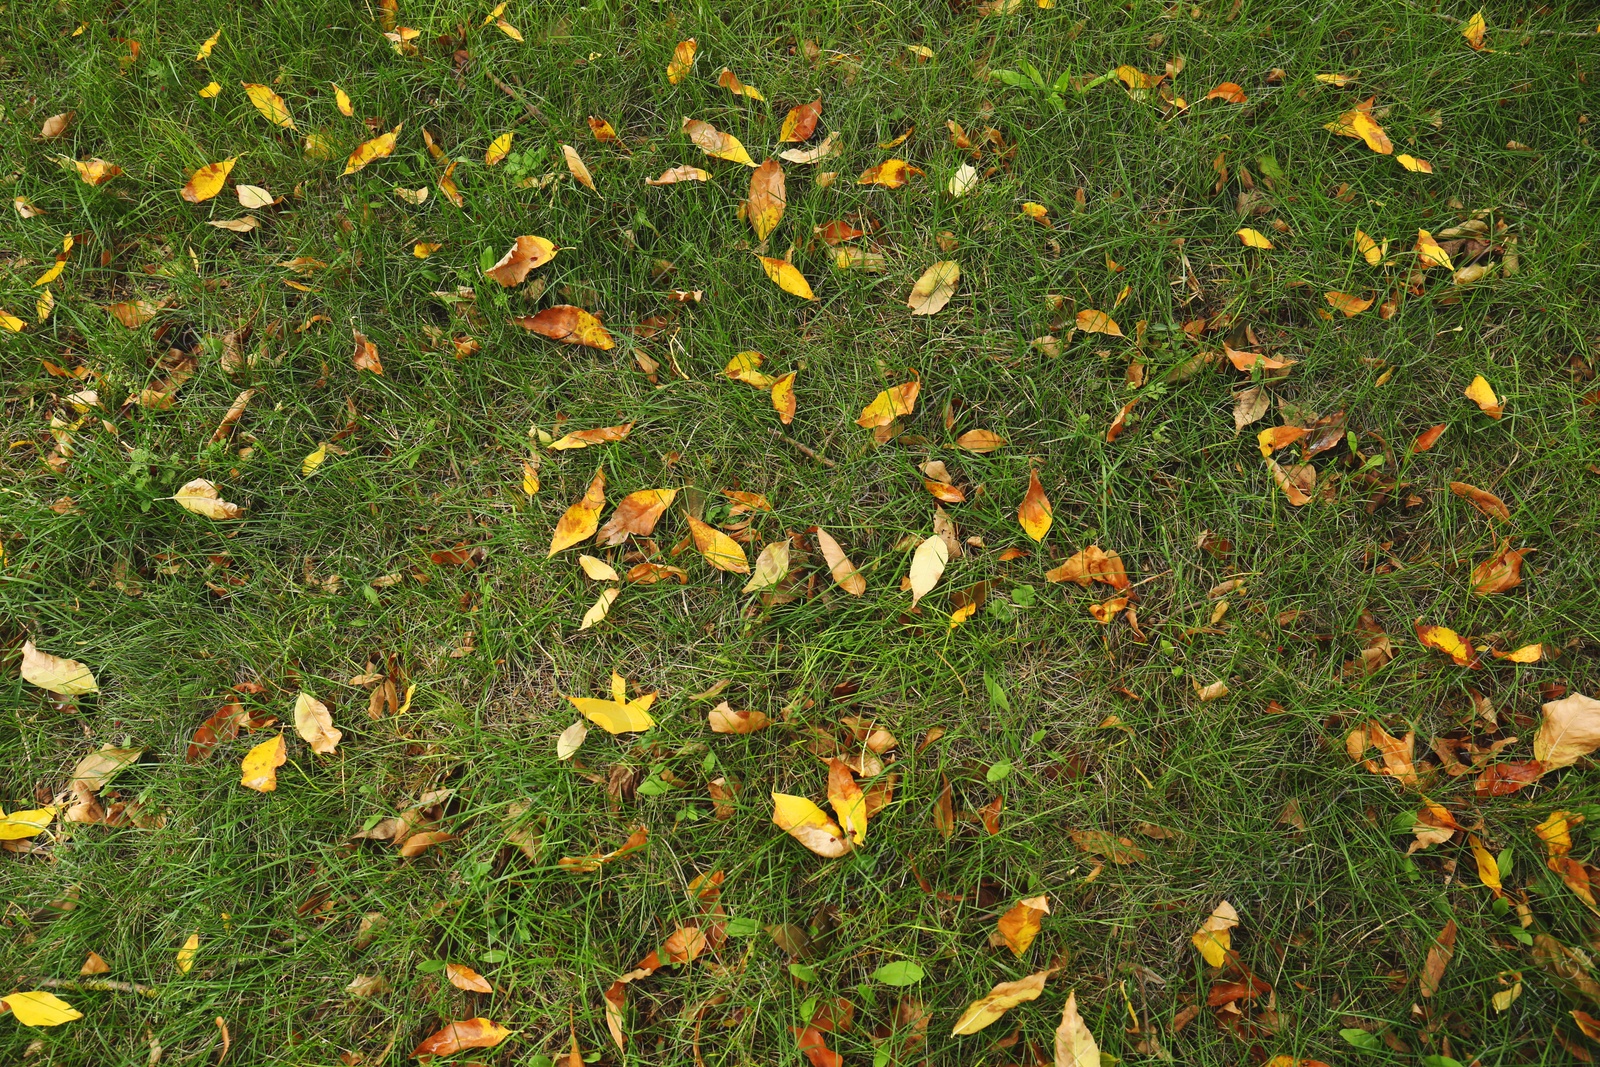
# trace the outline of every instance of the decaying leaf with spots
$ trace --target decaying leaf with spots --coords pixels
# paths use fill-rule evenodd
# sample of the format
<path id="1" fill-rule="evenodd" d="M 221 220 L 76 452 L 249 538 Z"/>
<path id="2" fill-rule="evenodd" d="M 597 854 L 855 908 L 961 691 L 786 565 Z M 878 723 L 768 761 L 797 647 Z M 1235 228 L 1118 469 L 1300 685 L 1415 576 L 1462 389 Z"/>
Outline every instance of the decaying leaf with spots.
<path id="1" fill-rule="evenodd" d="M 396 147 L 397 137 L 404 123 L 398 125 L 392 130 L 360 144 L 350 155 L 341 176 L 346 176 L 360 171 L 374 161 L 390 156 Z"/>
<path id="2" fill-rule="evenodd" d="M 615 340 L 596 317 L 583 309 L 573 305 L 557 305 L 545 309 L 532 316 L 515 317 L 509 321 L 515 325 L 564 344 L 579 345 L 604 350 L 615 348 Z"/>
<path id="3" fill-rule="evenodd" d="M 692 516 L 686 516 L 695 547 L 711 566 L 722 571 L 745 574 L 750 572 L 749 563 L 738 543 L 726 534 L 712 526 Z"/>
<path id="4" fill-rule="evenodd" d="M 614 672 L 611 677 L 612 699 L 566 696 L 567 700 L 589 720 L 612 734 L 646 731 L 656 724 L 647 711 L 657 698 L 657 692 L 644 693 L 630 701 L 626 699 L 626 681 Z"/>
<path id="5" fill-rule="evenodd" d="M 954 261 L 939 261 L 930 266 L 918 279 L 913 286 L 907 301 L 913 315 L 932 315 L 943 309 L 952 298 L 960 278 L 960 266 Z"/>
<path id="6" fill-rule="evenodd" d="M 589 486 L 582 498 L 569 507 L 557 522 L 547 558 L 588 538 L 596 532 L 599 514 L 605 503 L 604 493 L 606 481 L 603 468 L 597 468 Z"/>
<path id="7" fill-rule="evenodd" d="M 180 192 L 183 199 L 191 203 L 200 203 L 215 197 L 222 189 L 238 158 L 234 156 L 216 163 L 207 164 L 194 171 Z"/>
<path id="8" fill-rule="evenodd" d="M 874 185 L 892 189 L 899 188 L 905 185 L 912 175 L 923 175 L 923 171 L 898 158 L 892 158 L 880 164 L 867 168 L 857 180 L 857 185 Z"/>
<path id="9" fill-rule="evenodd" d="M 595 537 L 596 544 L 611 546 L 624 544 L 629 536 L 649 537 L 653 532 L 657 523 L 676 497 L 677 489 L 648 489 L 632 492 L 622 499 L 604 525 L 598 531 Z"/>
<path id="10" fill-rule="evenodd" d="M 634 423 L 631 422 L 617 425 L 569 432 L 548 445 L 550 450 L 558 452 L 583 448 L 593 445 L 619 442 L 627 439 Z"/>
<path id="11" fill-rule="evenodd" d="M 268 86 L 254 83 L 241 83 L 249 99 L 263 117 L 276 126 L 286 129 L 296 129 L 294 121 L 284 100 Z"/>
<path id="12" fill-rule="evenodd" d="M 276 770 L 287 761 L 287 752 L 282 733 L 258 744 L 246 754 L 241 764 L 241 787 L 261 792 L 274 791 L 277 785 Z"/>
<path id="13" fill-rule="evenodd" d="M 774 409 L 778 414 L 781 422 L 785 425 L 791 424 L 796 414 L 797 404 L 794 385 L 797 372 L 792 371 L 775 380 L 771 388 L 771 402 Z"/>
<path id="14" fill-rule="evenodd" d="M 718 130 L 710 124 L 700 120 L 683 118 L 682 131 L 707 155 L 752 167 L 757 165 L 738 138 Z"/>
<path id="15" fill-rule="evenodd" d="M 786 203 L 785 179 L 781 166 L 776 160 L 768 159 L 752 172 L 747 200 L 747 218 L 758 240 L 764 241 L 778 226 L 784 214 Z"/>
<path id="16" fill-rule="evenodd" d="M 812 801 L 804 797 L 773 792 L 771 796 L 774 804 L 773 823 L 793 837 L 814 853 L 827 858 L 837 858 L 849 852 L 853 846 L 851 838 Z"/>
<path id="17" fill-rule="evenodd" d="M 768 543 L 757 557 L 752 576 L 740 592 L 747 594 L 775 586 L 787 576 L 789 568 L 789 541 L 785 539 Z"/>
<path id="18" fill-rule="evenodd" d="M 797 106 L 788 112 L 782 124 L 778 141 L 786 143 L 798 143 L 808 140 L 814 133 L 819 120 L 822 108 L 822 102 L 820 98 L 808 104 Z"/>
<path id="19" fill-rule="evenodd" d="M 836 583 L 846 592 L 855 596 L 862 596 L 866 590 L 866 581 L 838 543 L 826 530 L 819 527 L 815 529 L 816 539 Z"/>
<path id="20" fill-rule="evenodd" d="M 90 668 L 81 662 L 39 651 L 31 640 L 25 640 L 22 647 L 21 678 L 31 684 L 64 697 L 75 697 L 99 692 L 97 682 Z"/>
<path id="21" fill-rule="evenodd" d="M 519 236 L 503 256 L 484 273 L 503 287 L 509 288 L 521 284 L 526 278 L 529 272 L 553 260 L 558 250 L 554 243 L 543 237 L 526 235 Z"/>
<path id="22" fill-rule="evenodd" d="M 1053 968 L 1035 973 L 1016 981 L 999 983 L 989 992 L 970 1004 L 955 1023 L 952 1032 L 953 1036 L 969 1035 L 981 1031 L 999 1019 L 1006 1011 L 1020 1004 L 1036 999 L 1042 994 L 1046 980 L 1053 972 Z"/>

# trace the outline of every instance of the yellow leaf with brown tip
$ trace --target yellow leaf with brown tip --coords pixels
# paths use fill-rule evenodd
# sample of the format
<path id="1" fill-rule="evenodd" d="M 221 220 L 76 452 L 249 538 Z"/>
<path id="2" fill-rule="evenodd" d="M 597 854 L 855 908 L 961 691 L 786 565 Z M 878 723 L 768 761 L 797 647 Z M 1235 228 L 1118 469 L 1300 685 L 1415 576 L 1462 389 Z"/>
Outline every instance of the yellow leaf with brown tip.
<path id="1" fill-rule="evenodd" d="M 268 86 L 254 83 L 241 83 L 249 98 L 262 116 L 275 125 L 287 129 L 296 129 L 294 122 L 285 101 Z"/>

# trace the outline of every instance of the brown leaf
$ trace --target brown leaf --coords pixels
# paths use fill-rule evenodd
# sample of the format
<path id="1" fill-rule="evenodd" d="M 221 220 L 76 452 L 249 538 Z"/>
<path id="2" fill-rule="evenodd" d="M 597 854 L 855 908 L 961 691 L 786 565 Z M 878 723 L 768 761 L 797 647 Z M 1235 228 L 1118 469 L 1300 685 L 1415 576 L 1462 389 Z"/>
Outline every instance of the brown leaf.
<path id="1" fill-rule="evenodd" d="M 629 535 L 648 537 L 652 534 L 660 518 L 675 499 L 677 489 L 647 489 L 630 493 L 620 501 L 608 520 L 598 531 L 595 538 L 597 544 L 612 546 L 624 544 Z"/>
<path id="2" fill-rule="evenodd" d="M 949 838 L 954 833 L 955 823 L 953 805 L 952 788 L 947 777 L 942 777 L 941 791 L 936 803 L 933 815 L 934 826 L 944 838 Z"/>
<path id="3" fill-rule="evenodd" d="M 1415 735 L 1409 731 L 1403 738 L 1397 739 L 1388 733 L 1379 721 L 1375 719 L 1352 731 L 1347 738 L 1347 750 L 1352 759 L 1361 760 L 1369 747 L 1377 747 L 1384 764 L 1381 768 L 1370 760 L 1365 765 L 1369 772 L 1395 777 L 1401 784 L 1411 788 L 1420 788 L 1420 782 L 1414 766 Z"/>
<path id="4" fill-rule="evenodd" d="M 1522 559 L 1533 549 L 1511 549 L 1507 541 L 1502 543 L 1497 555 L 1478 564 L 1472 571 L 1473 592 L 1481 597 L 1502 593 L 1522 583 L 1521 570 Z M 1497 658 L 1503 658 L 1502 654 L 1496 652 Z"/>
<path id="5" fill-rule="evenodd" d="M 1001 916 L 997 923 L 997 933 L 1017 958 L 1025 954 L 1040 931 L 1043 917 L 1050 914 L 1049 897 L 1041 895 L 1021 900 Z"/>
<path id="6" fill-rule="evenodd" d="M 1457 926 L 1452 918 L 1441 931 L 1428 951 L 1424 965 L 1418 981 L 1420 995 L 1424 998 L 1431 998 L 1438 991 L 1446 969 L 1453 955 L 1457 934 Z"/>
<path id="7" fill-rule="evenodd" d="M 39 140 L 52 140 L 60 138 L 66 132 L 75 116 L 74 110 L 49 116 L 40 127 Z"/>
<path id="8" fill-rule="evenodd" d="M 491 984 L 472 968 L 459 964 L 447 963 L 445 970 L 448 979 L 452 985 L 461 990 L 488 994 L 493 992 Z"/>
<path id="9" fill-rule="evenodd" d="M 714 733 L 729 734 L 750 734 L 766 728 L 771 724 L 771 719 L 765 714 L 759 711 L 735 711 L 725 700 L 708 713 L 709 726 Z"/>
<path id="10" fill-rule="evenodd" d="M 960 266 L 954 261 L 939 261 L 930 266 L 915 282 L 907 300 L 912 314 L 923 316 L 935 314 L 946 306 L 953 296 L 960 277 Z"/>
<path id="11" fill-rule="evenodd" d="M 777 228 L 784 214 L 786 203 L 785 179 L 781 166 L 776 160 L 768 159 L 752 172 L 746 206 L 746 216 L 759 241 L 764 241 Z"/>
<path id="12" fill-rule="evenodd" d="M 1481 513 L 1491 518 L 1509 522 L 1511 517 L 1508 508 L 1501 498 L 1494 494 L 1463 482 L 1452 481 L 1448 484 L 1452 492 L 1473 504 Z"/>
<path id="13" fill-rule="evenodd" d="M 484 273 L 503 287 L 509 288 L 521 284 L 530 271 L 551 261 L 559 251 L 553 243 L 542 237 L 525 235 L 517 237 L 514 243 L 498 261 Z"/>
<path id="14" fill-rule="evenodd" d="M 1080 851 L 1100 856 L 1120 865 L 1125 865 L 1143 861 L 1148 857 L 1129 838 L 1118 838 L 1104 830 L 1070 830 L 1069 835 Z"/>
<path id="15" fill-rule="evenodd" d="M 1443 435 L 1448 427 L 1448 424 L 1438 424 L 1419 434 L 1411 446 L 1410 451 L 1414 454 L 1423 452 L 1432 448 Z"/>
<path id="16" fill-rule="evenodd" d="M 646 846 L 648 842 L 648 829 L 642 826 L 634 829 L 627 840 L 618 848 L 609 852 L 589 855 L 584 857 L 563 857 L 557 862 L 560 868 L 576 873 L 592 873 L 605 864 L 624 857 Z"/>
<path id="17" fill-rule="evenodd" d="M 580 345 L 610 351 L 615 345 L 614 338 L 594 315 L 574 305 L 557 305 L 545 309 L 532 316 L 517 317 L 510 320 L 512 324 L 565 344 Z"/>
<path id="18" fill-rule="evenodd" d="M 383 368 L 376 345 L 370 341 L 361 331 L 352 329 L 355 345 L 353 357 L 353 363 L 357 370 L 366 370 L 380 376 L 384 373 Z"/>
<path id="19" fill-rule="evenodd" d="M 780 142 L 791 143 L 803 142 L 812 136 L 817 126 L 822 108 L 822 102 L 820 98 L 809 104 L 797 106 L 788 112 L 783 122 L 779 137 Z"/>
<path id="20" fill-rule="evenodd" d="M 957 446 L 971 452 L 982 454 L 996 451 L 1007 443 L 1005 438 L 989 430 L 983 429 L 973 429 L 962 434 L 956 438 L 955 442 Z"/>
<path id="21" fill-rule="evenodd" d="M 1600 746 L 1600 700 L 1574 693 L 1561 699 L 1544 703 L 1542 707 L 1543 717 L 1534 740 L 1534 755 L 1548 770 L 1571 766 Z"/>

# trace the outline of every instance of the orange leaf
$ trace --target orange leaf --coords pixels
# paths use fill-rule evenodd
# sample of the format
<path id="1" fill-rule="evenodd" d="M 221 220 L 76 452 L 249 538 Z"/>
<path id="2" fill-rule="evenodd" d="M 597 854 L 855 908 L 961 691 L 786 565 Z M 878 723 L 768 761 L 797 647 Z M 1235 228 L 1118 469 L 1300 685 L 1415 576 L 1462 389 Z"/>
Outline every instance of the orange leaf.
<path id="1" fill-rule="evenodd" d="M 568 508 L 558 521 L 552 539 L 547 558 L 588 538 L 596 531 L 599 513 L 605 502 L 604 492 L 606 480 L 603 468 L 597 468 L 592 480 L 583 497 Z"/>
<path id="2" fill-rule="evenodd" d="M 1410 449 L 1413 454 L 1424 452 L 1432 448 L 1443 435 L 1447 428 L 1447 424 L 1437 424 L 1417 436 Z"/>
<path id="3" fill-rule="evenodd" d="M 794 384 L 797 372 L 791 371 L 774 382 L 771 391 L 771 402 L 774 409 L 778 414 L 781 422 L 785 425 L 791 424 L 796 414 L 797 405 Z"/>
<path id="4" fill-rule="evenodd" d="M 1476 669 L 1481 666 L 1479 659 L 1469 643 L 1463 639 L 1454 631 L 1446 627 L 1417 623 L 1414 628 L 1417 637 L 1423 645 L 1444 653 L 1457 665 Z"/>
<path id="5" fill-rule="evenodd" d="M 557 247 L 546 238 L 526 235 L 517 237 L 514 243 L 498 261 L 484 273 L 503 287 L 509 288 L 522 283 L 530 271 L 551 261 L 557 254 Z"/>
<path id="6" fill-rule="evenodd" d="M 795 107 L 788 112 L 782 125 L 779 138 L 780 142 L 793 143 L 803 142 L 812 136 L 819 120 L 823 102 L 819 98 L 811 103 Z"/>
<path id="7" fill-rule="evenodd" d="M 1117 337 L 1124 336 L 1120 327 L 1110 316 L 1103 312 L 1091 309 L 1086 309 L 1078 312 L 1076 316 L 1076 325 L 1078 329 L 1087 333 L 1104 334 Z"/>
<path id="8" fill-rule="evenodd" d="M 646 489 L 630 493 L 620 501 L 610 517 L 598 531 L 595 538 L 597 544 L 613 546 L 623 544 L 630 535 L 647 537 L 652 534 L 659 519 L 674 500 L 677 489 Z M 630 573 L 630 580 L 638 581 Z"/>
<path id="9" fill-rule="evenodd" d="M 1533 549 L 1511 549 L 1508 541 L 1503 543 L 1497 555 L 1479 564 L 1473 569 L 1471 577 L 1474 593 L 1480 597 L 1503 593 L 1522 583 L 1521 566 L 1523 557 Z M 1495 651 L 1495 656 L 1502 659 L 1509 658 L 1517 654 L 1505 654 Z M 1529 646 L 1534 649 L 1534 660 L 1538 659 L 1539 646 Z"/>
<path id="10" fill-rule="evenodd" d="M 876 185 L 892 189 L 904 186 L 911 175 L 922 175 L 922 171 L 901 159 L 891 158 L 878 165 L 871 167 L 863 171 L 857 183 L 859 185 Z"/>
<path id="11" fill-rule="evenodd" d="M 614 338 L 594 315 L 574 305 L 557 305 L 545 309 L 532 316 L 515 317 L 509 321 L 515 325 L 561 343 L 584 346 L 610 351 L 615 345 Z"/>
<path id="12" fill-rule="evenodd" d="M 776 160 L 768 159 L 752 172 L 747 201 L 747 217 L 758 239 L 763 241 L 776 229 L 784 214 L 786 203 L 785 179 L 781 166 Z"/>
<path id="13" fill-rule="evenodd" d="M 1037 470 L 1030 470 L 1030 481 L 1025 496 L 1018 509 L 1018 520 L 1024 531 L 1034 541 L 1042 541 L 1053 522 L 1052 506 L 1044 491 L 1037 474 Z"/>
<path id="14" fill-rule="evenodd" d="M 356 369 L 369 371 L 383 377 L 383 368 L 376 345 L 358 330 L 352 329 L 355 345 L 355 350 L 353 356 L 353 362 Z"/>
<path id="15" fill-rule="evenodd" d="M 1347 317 L 1353 317 L 1371 307 L 1376 299 L 1359 297 L 1336 291 L 1329 291 L 1324 294 L 1326 300 L 1332 308 L 1343 313 Z"/>
<path id="16" fill-rule="evenodd" d="M 920 389 L 920 379 L 913 379 L 880 392 L 874 400 L 864 408 L 856 421 L 856 425 L 866 428 L 888 426 L 896 417 L 912 415 Z"/>
<path id="17" fill-rule="evenodd" d="M 1228 102 L 1239 104 L 1244 104 L 1247 100 L 1246 94 L 1238 84 L 1230 82 L 1223 82 L 1218 85 L 1207 94 L 1205 99 L 1221 99 Z"/>
<path id="18" fill-rule="evenodd" d="M 1040 931 L 1043 917 L 1050 913 L 1049 897 L 1041 895 L 1020 901 L 999 918 L 996 930 L 1014 955 L 1019 958 L 1025 954 Z"/>
<path id="19" fill-rule="evenodd" d="M 348 157 L 346 166 L 341 176 L 349 175 L 358 172 L 374 161 L 391 155 L 396 146 L 396 138 L 402 127 L 404 123 L 400 123 L 392 130 L 359 145 Z"/>
<path id="20" fill-rule="evenodd" d="M 1469 501 L 1483 514 L 1491 518 L 1510 522 L 1510 511 L 1501 498 L 1494 494 L 1466 483 L 1453 481 L 1448 485 L 1453 493 Z"/>
<path id="21" fill-rule="evenodd" d="M 447 977 L 451 984 L 460 990 L 484 993 L 492 993 L 493 989 L 487 980 L 471 968 L 460 964 L 448 963 L 445 968 Z"/>
<path id="22" fill-rule="evenodd" d="M 1494 419 L 1500 419 L 1503 414 L 1502 403 L 1486 379 L 1478 374 L 1464 392 L 1465 396 L 1475 402 L 1485 414 Z"/>
<path id="23" fill-rule="evenodd" d="M 473 1018 L 468 1020 L 452 1022 L 420 1043 L 413 1052 L 414 1057 L 448 1056 L 465 1049 L 496 1047 L 513 1032 L 485 1018 Z"/>

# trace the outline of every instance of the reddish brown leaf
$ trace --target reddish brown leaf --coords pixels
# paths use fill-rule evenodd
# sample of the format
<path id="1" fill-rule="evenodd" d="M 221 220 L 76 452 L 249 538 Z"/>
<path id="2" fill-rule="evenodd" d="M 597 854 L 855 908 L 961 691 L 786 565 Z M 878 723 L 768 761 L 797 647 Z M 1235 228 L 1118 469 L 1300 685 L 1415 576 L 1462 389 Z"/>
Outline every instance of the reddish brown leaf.
<path id="1" fill-rule="evenodd" d="M 1511 518 L 1509 510 L 1501 498 L 1494 494 L 1466 483 L 1454 481 L 1448 484 L 1452 492 L 1470 502 L 1483 514 L 1491 518 L 1508 522 Z"/>
<path id="2" fill-rule="evenodd" d="M 1448 424 L 1438 424 L 1424 431 L 1417 436 L 1410 449 L 1412 453 L 1420 453 L 1431 449 L 1443 435 L 1447 428 Z"/>
<path id="3" fill-rule="evenodd" d="M 1457 926 L 1452 918 L 1438 935 L 1434 944 L 1429 950 L 1418 980 L 1420 995 L 1424 998 L 1431 998 L 1438 991 L 1446 969 L 1453 955 L 1457 934 Z"/>

